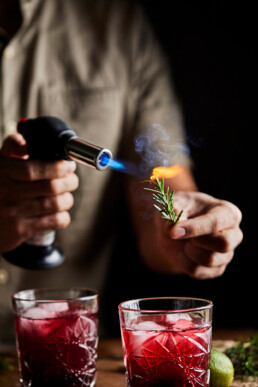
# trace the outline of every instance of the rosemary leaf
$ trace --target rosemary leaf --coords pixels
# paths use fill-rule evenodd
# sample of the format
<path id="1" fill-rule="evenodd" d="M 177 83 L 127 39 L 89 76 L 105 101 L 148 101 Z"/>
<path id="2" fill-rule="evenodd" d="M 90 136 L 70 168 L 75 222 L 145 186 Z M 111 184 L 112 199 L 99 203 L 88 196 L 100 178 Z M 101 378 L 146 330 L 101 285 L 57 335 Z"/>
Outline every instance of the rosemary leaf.
<path id="1" fill-rule="evenodd" d="M 179 220 L 181 216 L 183 211 L 180 212 L 177 216 L 174 209 L 173 199 L 174 193 L 176 191 L 169 192 L 169 188 L 168 186 L 165 192 L 165 184 L 164 179 L 163 177 L 161 181 L 158 177 L 154 180 L 146 180 L 142 182 L 147 182 L 151 184 L 155 188 L 144 187 L 144 190 L 151 191 L 153 196 L 153 200 L 161 205 L 161 208 L 157 205 L 154 202 L 154 207 L 162 214 L 162 218 L 163 218 L 168 221 L 172 224 L 176 224 Z"/>
<path id="2" fill-rule="evenodd" d="M 160 207 L 155 204 L 154 203 L 154 207 L 160 212 L 164 211 L 160 208 Z"/>

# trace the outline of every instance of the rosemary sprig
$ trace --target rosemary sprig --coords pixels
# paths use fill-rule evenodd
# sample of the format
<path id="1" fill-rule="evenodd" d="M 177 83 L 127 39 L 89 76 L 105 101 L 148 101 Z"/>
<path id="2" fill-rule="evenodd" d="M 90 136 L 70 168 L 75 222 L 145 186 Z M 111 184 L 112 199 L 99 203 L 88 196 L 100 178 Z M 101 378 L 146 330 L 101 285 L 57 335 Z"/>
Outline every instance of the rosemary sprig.
<path id="1" fill-rule="evenodd" d="M 176 215 L 174 208 L 173 202 L 173 198 L 175 191 L 169 192 L 169 188 L 168 186 L 165 192 L 165 190 L 164 177 L 160 180 L 157 176 L 155 180 L 147 180 L 143 181 L 146 182 L 151 183 L 154 187 L 152 188 L 144 187 L 144 190 L 151 191 L 153 196 L 153 200 L 158 203 L 158 205 L 154 203 L 154 207 L 161 213 L 162 217 L 173 225 L 175 225 L 179 220 L 181 216 L 183 211 L 180 212 L 179 215 Z"/>

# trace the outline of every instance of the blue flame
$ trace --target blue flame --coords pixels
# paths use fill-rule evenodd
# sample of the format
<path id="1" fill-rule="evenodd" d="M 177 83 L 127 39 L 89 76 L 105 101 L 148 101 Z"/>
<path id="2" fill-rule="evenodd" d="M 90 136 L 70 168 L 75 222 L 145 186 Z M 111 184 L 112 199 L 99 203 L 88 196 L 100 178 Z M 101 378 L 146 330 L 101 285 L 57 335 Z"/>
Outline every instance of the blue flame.
<path id="1" fill-rule="evenodd" d="M 116 159 L 112 159 L 108 154 L 104 152 L 101 156 L 100 160 L 99 161 L 101 166 L 107 166 L 117 171 L 128 173 L 130 173 L 130 172 L 126 170 L 129 168 L 126 168 L 125 164 L 129 164 L 128 163 L 120 161 Z"/>
<path id="2" fill-rule="evenodd" d="M 110 167 L 116 170 L 121 171 L 125 170 L 125 165 L 120 161 L 113 159 L 112 158 L 109 162 L 109 167 Z"/>
<path id="3" fill-rule="evenodd" d="M 132 176 L 139 176 L 139 169 L 134 163 L 122 160 L 114 159 L 110 159 L 108 164 L 108 168 L 109 167 L 116 171 L 121 173 L 125 173 Z"/>

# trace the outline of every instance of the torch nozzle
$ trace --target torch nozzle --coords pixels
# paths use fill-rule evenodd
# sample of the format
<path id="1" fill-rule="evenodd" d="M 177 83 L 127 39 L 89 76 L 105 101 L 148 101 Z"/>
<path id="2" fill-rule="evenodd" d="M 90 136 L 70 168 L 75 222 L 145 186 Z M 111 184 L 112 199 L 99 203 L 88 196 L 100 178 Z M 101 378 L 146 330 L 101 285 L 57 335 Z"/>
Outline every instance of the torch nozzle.
<path id="1" fill-rule="evenodd" d="M 102 148 L 98 146 L 85 141 L 76 136 L 69 139 L 65 145 L 65 150 L 67 157 L 76 161 L 90 166 L 99 170 L 103 170 L 107 168 L 112 158 L 112 154 L 110 150 L 105 148 Z"/>
<path id="2" fill-rule="evenodd" d="M 112 154 L 110 150 L 95 145 L 81 139 L 76 134 L 65 122 L 55 117 L 46 116 L 33 119 L 21 119 L 18 125 L 18 130 L 26 140 L 29 156 L 33 159 L 49 160 L 62 159 L 72 159 L 97 169 L 99 170 L 103 170 L 107 168 L 112 158 Z"/>

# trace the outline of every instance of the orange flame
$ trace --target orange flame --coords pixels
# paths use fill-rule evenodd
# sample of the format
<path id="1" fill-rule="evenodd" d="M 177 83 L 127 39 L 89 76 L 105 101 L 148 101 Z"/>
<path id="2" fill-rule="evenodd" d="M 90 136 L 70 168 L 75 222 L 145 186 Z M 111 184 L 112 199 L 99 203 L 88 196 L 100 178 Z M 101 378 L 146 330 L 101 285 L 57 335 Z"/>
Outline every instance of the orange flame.
<path id="1" fill-rule="evenodd" d="M 183 168 L 178 165 L 174 165 L 170 167 L 158 167 L 154 168 L 152 172 L 152 176 L 150 178 L 152 181 L 156 180 L 157 176 L 159 178 L 171 178 L 182 172 Z"/>

